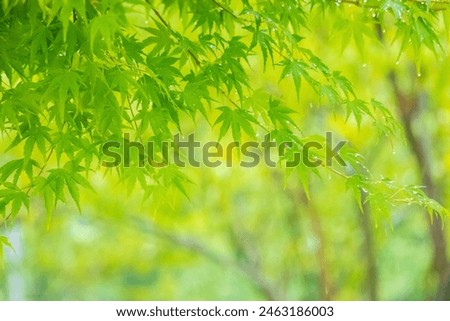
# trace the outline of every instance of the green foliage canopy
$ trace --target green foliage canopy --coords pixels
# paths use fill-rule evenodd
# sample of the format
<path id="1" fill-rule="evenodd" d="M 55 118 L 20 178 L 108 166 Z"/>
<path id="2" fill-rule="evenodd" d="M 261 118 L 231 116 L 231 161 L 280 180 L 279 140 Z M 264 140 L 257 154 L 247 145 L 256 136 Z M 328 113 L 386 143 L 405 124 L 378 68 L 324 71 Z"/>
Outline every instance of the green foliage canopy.
<path id="1" fill-rule="evenodd" d="M 2 225 L 12 225 L 21 212 L 33 206 L 32 194 L 43 200 L 49 223 L 57 203 L 72 199 L 80 210 L 80 189 L 91 189 L 90 173 L 99 170 L 103 157 L 100 146 L 107 141 L 121 140 L 125 131 L 141 142 L 171 140 L 175 133 L 188 131 L 191 125 L 203 121 L 208 123 L 219 140 L 227 137 L 237 141 L 255 138 L 261 132 L 270 133 L 273 140 L 281 142 L 287 138 L 295 144 L 293 150 L 302 150 L 305 141 L 324 138 L 320 131 L 305 135 L 299 120 L 300 108 L 288 103 L 270 88 L 255 88 L 257 70 L 270 70 L 277 75 L 279 86 L 293 86 L 298 104 L 302 101 L 303 93 L 309 91 L 315 95 L 326 113 L 343 116 L 360 127 L 372 125 L 379 129 L 380 135 L 392 138 L 401 131 L 389 108 L 375 98 L 360 96 L 344 73 L 331 67 L 309 47 L 308 30 L 314 19 L 336 16 L 335 26 L 344 49 L 352 40 L 363 56 L 366 37 L 383 41 L 386 30 L 395 30 L 389 40 L 399 44 L 399 55 L 412 50 L 418 75 L 423 54 L 430 51 L 438 57 L 445 51 L 440 33 L 448 20 L 445 2 L 388 0 L 348 1 L 301 0 L 273 1 L 196 0 L 126 1 L 5 0 L 0 10 L 0 129 L 8 157 L 2 159 L 0 170 L 0 220 Z M 361 209 L 366 201 L 378 215 L 387 216 L 396 203 L 419 204 L 432 215 L 447 212 L 438 202 L 429 198 L 421 187 L 410 185 L 404 186 L 387 178 L 377 179 L 370 172 L 358 150 L 348 146 L 342 156 L 350 167 L 299 168 L 286 170 L 286 179 L 294 171 L 309 196 L 309 180 L 312 175 L 334 174 L 354 195 Z M 144 191 L 144 198 L 155 197 L 155 192 L 176 186 L 183 194 L 190 180 L 183 170 L 172 166 L 159 168 L 147 166 L 141 169 L 120 167 L 116 169 L 131 191 L 136 185 Z M 366 200 L 361 200 L 361 190 L 368 194 Z M 0 244 L 9 245 L 3 236 Z M 353 18 L 348 24 L 347 14 Z"/>

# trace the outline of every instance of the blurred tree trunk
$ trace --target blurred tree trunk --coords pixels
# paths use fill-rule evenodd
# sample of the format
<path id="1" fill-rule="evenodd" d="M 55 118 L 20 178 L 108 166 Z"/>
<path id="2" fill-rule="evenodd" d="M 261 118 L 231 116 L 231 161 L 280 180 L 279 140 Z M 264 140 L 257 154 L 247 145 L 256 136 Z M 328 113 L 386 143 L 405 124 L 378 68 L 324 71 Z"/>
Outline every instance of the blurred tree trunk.
<path id="1" fill-rule="evenodd" d="M 336 287 L 331 275 L 330 266 L 327 251 L 327 245 L 326 236 L 324 232 L 321 218 L 319 212 L 314 205 L 308 198 L 303 188 L 299 187 L 300 188 L 289 188 L 286 190 L 290 199 L 292 199 L 296 208 L 297 208 L 296 204 L 301 204 L 306 210 L 306 214 L 310 221 L 313 235 L 318 241 L 318 247 L 315 254 L 318 267 L 319 291 L 321 301 L 329 301 L 334 299 L 336 292 Z M 282 183 L 284 178 L 278 175 L 278 178 Z M 293 213 L 299 217 L 303 213 Z"/>
<path id="2" fill-rule="evenodd" d="M 324 301 L 333 300 L 335 293 L 335 288 L 331 279 L 331 274 L 329 270 L 329 266 L 328 257 L 326 249 L 326 237 L 324 232 L 320 215 L 313 204 L 309 202 L 304 192 L 301 190 L 301 197 L 303 202 L 308 209 L 307 212 L 311 222 L 312 230 L 319 243 L 318 248 L 316 252 L 316 258 L 319 268 L 320 292 L 320 300 Z"/>
<path id="3" fill-rule="evenodd" d="M 401 91 L 395 72 L 391 71 L 389 78 L 394 90 L 395 95 L 397 102 L 398 112 L 404 127 L 406 137 L 419 169 L 421 175 L 422 185 L 425 186 L 428 196 L 440 202 L 441 200 L 440 190 L 432 175 L 432 167 L 430 159 L 430 152 L 421 138 L 424 133 L 416 133 L 413 128 L 413 124 L 420 106 L 419 93 L 417 89 L 408 94 Z M 440 300 L 449 299 L 450 285 L 449 279 L 450 267 L 447 255 L 447 244 L 444 232 L 442 218 L 436 215 L 431 216 L 427 214 L 426 215 L 433 246 L 434 256 L 433 268 L 438 276 L 439 280 L 438 290 L 434 299 Z"/>
<path id="4" fill-rule="evenodd" d="M 431 162 L 429 157 L 430 153 L 427 149 L 425 143 L 419 138 L 425 133 L 414 133 L 413 124 L 420 106 L 419 94 L 417 86 L 412 86 L 409 92 L 404 92 L 400 87 L 395 71 L 391 70 L 388 75 L 389 81 L 394 91 L 395 98 L 397 102 L 397 110 L 404 128 L 406 137 L 416 162 L 421 175 L 421 184 L 425 186 L 427 195 L 432 198 L 440 202 L 441 197 L 437 183 L 433 181 Z M 439 281 L 438 289 L 434 299 L 438 300 L 450 299 L 450 265 L 447 256 L 447 244 L 444 232 L 442 219 L 436 215 L 431 216 L 426 214 L 431 239 L 433 246 L 433 270 L 437 274 Z M 384 36 L 379 21 L 375 25 L 378 38 L 380 42 L 385 43 Z"/>
<path id="5" fill-rule="evenodd" d="M 367 195 L 368 194 L 361 189 L 361 201 L 363 205 L 363 213 L 359 215 L 361 227 L 364 235 L 363 246 L 366 262 L 366 285 L 368 290 L 369 300 L 376 301 L 378 298 L 378 274 L 376 262 L 375 244 L 374 239 L 373 233 L 372 214 L 368 202 L 366 202 Z"/>

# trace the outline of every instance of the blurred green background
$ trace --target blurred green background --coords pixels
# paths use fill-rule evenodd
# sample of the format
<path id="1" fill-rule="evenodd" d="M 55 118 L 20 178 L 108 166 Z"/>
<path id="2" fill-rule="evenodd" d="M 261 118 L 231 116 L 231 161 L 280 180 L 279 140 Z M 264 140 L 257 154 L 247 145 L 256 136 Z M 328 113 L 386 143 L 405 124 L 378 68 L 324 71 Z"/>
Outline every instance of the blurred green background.
<path id="1" fill-rule="evenodd" d="M 81 215 L 73 204 L 57 206 L 50 225 L 46 219 L 44 205 L 36 201 L 29 215 L 23 214 L 11 229 L 1 228 L 15 250 L 5 248 L 5 261 L 0 273 L 0 300 L 255 300 L 276 299 L 299 300 L 426 300 L 434 297 L 440 281 L 433 271 L 433 246 L 424 209 L 414 206 L 396 206 L 390 214 L 382 217 L 361 212 L 352 194 L 334 173 L 310 178 L 310 200 L 306 195 L 297 176 L 292 174 L 285 184 L 284 170 L 261 165 L 255 168 L 228 167 L 182 169 L 193 182 L 187 186 L 188 199 L 176 189 L 161 187 L 147 200 L 138 187 L 131 188 L 112 171 L 100 169 L 89 177 L 95 191 L 83 190 L 81 196 Z M 397 75 L 399 85 L 404 92 L 418 95 L 418 111 L 411 122 L 412 130 L 425 149 L 432 179 L 442 204 L 448 208 L 450 197 L 450 84 L 448 80 L 450 58 L 444 55 L 436 57 L 426 51 L 422 54 L 420 71 L 416 68 L 414 53 L 406 51 L 399 59 L 400 43 L 380 42 L 374 30 L 362 31 L 359 8 L 348 7 L 325 17 L 318 11 L 309 16 L 309 30 L 304 30 L 304 45 L 336 70 L 340 70 L 352 81 L 359 96 L 368 100 L 374 96 L 398 116 L 398 99 L 388 75 L 393 69 Z M 279 98 L 298 112 L 294 120 L 305 134 L 333 132 L 335 139 L 347 140 L 366 159 L 366 164 L 378 179 L 388 177 L 402 184 L 423 184 L 423 170 L 407 139 L 401 133 L 395 137 L 382 137 L 370 119 L 364 119 L 359 129 L 353 118 L 347 121 L 345 115 L 331 112 L 308 86 L 303 87 L 298 101 L 291 79 L 279 81 L 279 73 L 269 63 L 264 71 L 260 56 L 250 56 L 247 68 L 255 94 L 254 100 L 261 98 L 258 88 Z M 202 142 L 217 139 L 218 129 L 213 129 L 204 121 L 194 122 L 182 119 L 185 133 L 194 132 Z M 364 47 L 358 46 L 352 35 L 363 37 Z M 443 232 L 449 240 L 450 231 L 446 218 Z M 385 30 L 387 39 L 393 39 L 396 30 Z M 170 23 L 182 31 L 175 14 Z M 8 137 L 0 141 L 2 151 L 7 147 Z M 12 155 L 2 154 L 0 161 L 10 159 Z"/>

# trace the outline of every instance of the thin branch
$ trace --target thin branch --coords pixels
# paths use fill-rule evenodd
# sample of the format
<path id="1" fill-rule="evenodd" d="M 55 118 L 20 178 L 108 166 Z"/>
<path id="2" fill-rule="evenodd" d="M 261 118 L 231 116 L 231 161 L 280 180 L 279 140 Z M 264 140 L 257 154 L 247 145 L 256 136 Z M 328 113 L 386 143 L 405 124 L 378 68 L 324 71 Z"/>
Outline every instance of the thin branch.
<path id="1" fill-rule="evenodd" d="M 341 177 L 346 179 L 350 178 L 349 176 L 344 174 L 345 173 L 342 173 L 330 166 L 328 166 L 324 164 L 322 164 L 322 168 L 323 167 L 327 169 Z"/>
<path id="2" fill-rule="evenodd" d="M 247 262 L 238 262 L 218 253 L 217 251 L 208 247 L 205 243 L 193 238 L 179 235 L 165 231 L 148 223 L 141 219 L 134 217 L 132 220 L 134 227 L 142 231 L 153 235 L 159 238 L 175 245 L 191 251 L 199 255 L 204 257 L 222 267 L 230 267 L 245 275 L 260 292 L 269 300 L 276 300 L 278 297 L 274 288 L 263 276 L 259 270 Z"/>
<path id="3" fill-rule="evenodd" d="M 48 155 L 47 156 L 45 161 L 43 165 L 40 169 L 37 175 L 38 178 L 44 171 L 44 170 L 48 163 L 54 151 L 54 147 L 52 146 Z M 0 221 L 0 226 L 3 225 L 7 226 L 6 225 L 6 223 L 11 219 L 12 215 L 12 213 L 10 213 L 1 223 Z M 34 185 L 30 183 L 25 193 L 28 196 L 33 186 Z"/>
<path id="4" fill-rule="evenodd" d="M 152 6 L 149 2 L 148 0 L 146 1 L 152 8 L 152 10 L 158 18 L 169 31 L 173 34 L 175 34 L 168 23 L 162 16 L 157 9 Z M 191 58 L 192 58 L 198 68 L 202 66 L 202 61 L 193 53 L 191 49 L 187 48 L 187 52 Z M 224 96 L 228 99 L 227 100 L 237 108 L 240 108 L 239 104 L 232 100 L 226 92 L 221 88 L 219 88 L 219 92 Z"/>
<path id="5" fill-rule="evenodd" d="M 256 242 L 250 242 L 254 235 L 247 233 L 243 230 L 238 228 L 237 224 L 231 223 L 229 226 L 231 239 L 237 251 L 242 257 L 241 264 L 256 282 L 260 290 L 265 296 L 271 300 L 275 300 L 280 299 L 279 290 L 278 292 L 277 287 L 265 279 L 261 263 L 261 256 L 257 248 Z"/>
<path id="6" fill-rule="evenodd" d="M 175 35 L 175 33 L 172 29 L 168 23 L 159 12 L 149 1 L 150 0 L 146 0 L 146 4 L 147 3 L 151 6 L 152 10 L 158 18 L 169 31 L 174 35 Z M 201 62 L 200 61 L 188 47 L 187 51 L 188 53 L 194 61 L 196 65 L 200 67 L 201 66 Z"/>
<path id="7" fill-rule="evenodd" d="M 215 0 L 211 0 L 215 5 L 225 12 L 230 15 L 235 19 L 239 21 L 243 21 L 243 19 L 242 19 L 236 15 L 230 10 L 223 6 L 222 4 Z"/>

